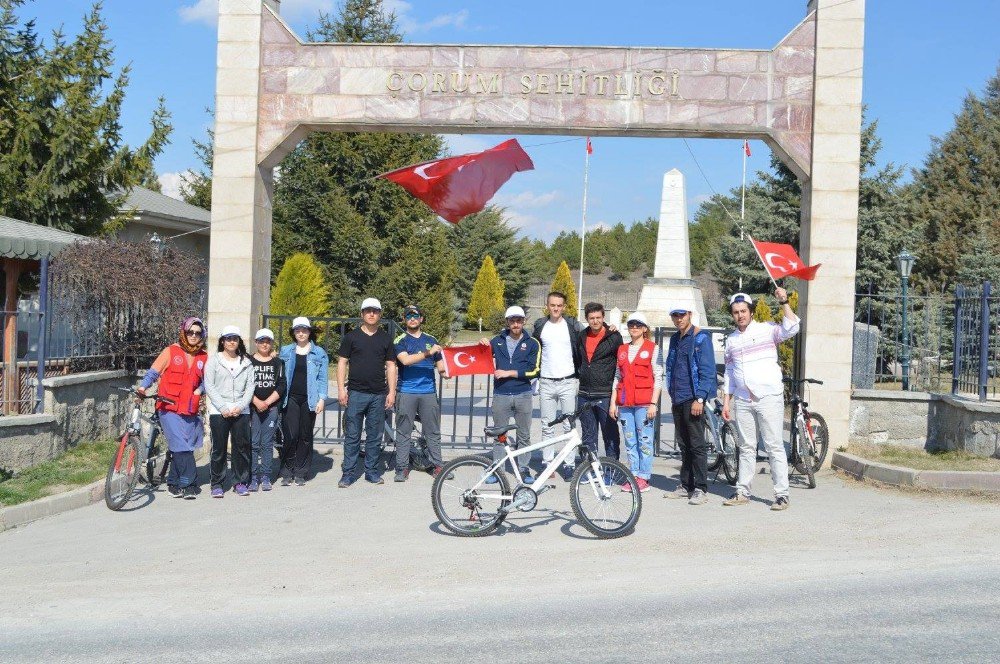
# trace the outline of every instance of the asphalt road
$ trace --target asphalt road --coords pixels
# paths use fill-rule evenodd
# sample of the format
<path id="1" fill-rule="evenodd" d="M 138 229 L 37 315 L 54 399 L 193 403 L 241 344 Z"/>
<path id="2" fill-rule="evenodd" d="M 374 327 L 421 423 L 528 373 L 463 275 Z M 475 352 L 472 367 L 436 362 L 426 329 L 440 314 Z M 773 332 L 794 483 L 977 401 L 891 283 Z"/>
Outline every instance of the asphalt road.
<path id="1" fill-rule="evenodd" d="M 790 510 L 769 512 L 769 477 L 757 476 L 755 490 L 766 497 L 743 508 L 722 508 L 723 485 L 714 485 L 711 504 L 695 507 L 660 497 L 675 486 L 672 462 L 658 461 L 636 534 L 620 540 L 596 541 L 572 519 L 565 487 L 543 494 L 539 511 L 514 516 L 495 536 L 465 540 L 442 533 L 429 503 L 430 478 L 418 474 L 405 484 L 336 486 L 339 473 L 328 456 L 317 463 L 322 472 L 305 487 L 278 487 L 269 494 L 180 502 L 161 493 L 139 496 L 130 510 L 114 514 L 99 504 L 0 534 L 0 662 L 261 661 L 652 661 L 716 660 L 733 661 L 997 661 L 1000 657 L 1000 512 L 995 504 L 875 490 L 824 474 L 816 491 L 793 485 Z"/>

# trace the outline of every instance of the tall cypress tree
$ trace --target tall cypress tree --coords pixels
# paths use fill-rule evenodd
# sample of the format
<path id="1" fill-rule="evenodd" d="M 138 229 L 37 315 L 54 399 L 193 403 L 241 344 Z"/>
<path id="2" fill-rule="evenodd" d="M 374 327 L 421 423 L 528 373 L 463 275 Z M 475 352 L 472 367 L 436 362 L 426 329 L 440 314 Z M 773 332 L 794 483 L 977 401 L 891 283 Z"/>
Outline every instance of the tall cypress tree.
<path id="1" fill-rule="evenodd" d="M 483 260 L 472 289 L 470 300 L 466 316 L 466 324 L 473 327 L 478 326 L 480 319 L 484 329 L 499 329 L 503 325 L 504 301 L 504 284 L 498 274 L 493 260 L 490 255 L 486 255 Z"/>

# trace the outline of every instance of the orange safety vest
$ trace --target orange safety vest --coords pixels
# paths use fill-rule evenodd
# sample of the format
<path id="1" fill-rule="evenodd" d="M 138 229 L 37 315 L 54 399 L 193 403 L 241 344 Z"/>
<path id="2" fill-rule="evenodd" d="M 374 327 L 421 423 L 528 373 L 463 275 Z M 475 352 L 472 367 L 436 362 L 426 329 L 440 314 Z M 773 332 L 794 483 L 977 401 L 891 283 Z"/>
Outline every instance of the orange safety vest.
<path id="1" fill-rule="evenodd" d="M 175 412 L 181 415 L 193 415 L 199 412 L 201 396 L 193 394 L 202 382 L 207 353 L 204 349 L 197 352 L 189 366 L 187 359 L 188 354 L 177 344 L 172 344 L 168 349 L 170 353 L 168 365 L 160 377 L 158 395 L 174 400 L 174 404 L 158 402 L 157 409 L 170 412 Z"/>
<path id="2" fill-rule="evenodd" d="M 618 368 L 622 377 L 619 387 L 618 400 L 619 405 L 628 406 L 641 406 L 651 404 L 655 383 L 654 373 L 652 363 L 656 346 L 652 340 L 646 340 L 642 345 L 633 362 L 629 363 L 629 344 L 621 344 L 618 353 Z"/>

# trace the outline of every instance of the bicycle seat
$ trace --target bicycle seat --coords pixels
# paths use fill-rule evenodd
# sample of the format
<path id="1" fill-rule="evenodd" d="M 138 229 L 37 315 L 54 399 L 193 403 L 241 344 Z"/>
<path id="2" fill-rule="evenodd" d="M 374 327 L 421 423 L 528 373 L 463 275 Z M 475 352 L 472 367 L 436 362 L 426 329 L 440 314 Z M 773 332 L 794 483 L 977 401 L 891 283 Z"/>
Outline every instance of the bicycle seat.
<path id="1" fill-rule="evenodd" d="M 486 436 L 495 438 L 517 428 L 517 424 L 512 424 L 505 426 L 491 426 L 485 427 L 484 432 Z"/>

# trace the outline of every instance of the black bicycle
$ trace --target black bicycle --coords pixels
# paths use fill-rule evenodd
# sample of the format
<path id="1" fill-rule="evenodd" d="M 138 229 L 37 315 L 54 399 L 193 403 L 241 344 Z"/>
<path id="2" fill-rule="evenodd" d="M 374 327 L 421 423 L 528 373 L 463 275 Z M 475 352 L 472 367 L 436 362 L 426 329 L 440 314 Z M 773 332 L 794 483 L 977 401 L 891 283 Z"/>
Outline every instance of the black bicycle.
<path id="1" fill-rule="evenodd" d="M 415 426 L 411 435 L 410 446 L 410 467 L 414 470 L 421 472 L 427 472 L 432 471 L 435 465 L 431 460 L 427 446 L 427 442 L 420 429 Z M 381 456 L 385 471 L 390 472 L 395 470 L 396 458 L 397 432 L 393 425 L 392 411 L 386 411 L 384 425 L 384 431 Z M 419 424 L 420 420 L 418 415 L 415 419 L 415 424 Z"/>
<path id="2" fill-rule="evenodd" d="M 714 408 L 705 408 L 705 439 L 709 446 L 708 453 L 708 472 L 715 472 L 717 478 L 721 470 L 724 474 L 728 484 L 735 485 L 738 479 L 739 456 L 733 423 L 724 421 L 722 417 L 722 404 L 718 399 L 714 399 Z"/>
<path id="3" fill-rule="evenodd" d="M 157 440 L 162 431 L 159 419 L 159 413 L 155 410 L 148 416 L 142 413 L 142 402 L 151 399 L 156 403 L 174 404 L 173 400 L 157 395 L 141 395 L 132 388 L 117 388 L 134 396 L 134 404 L 129 423 L 120 438 L 106 476 L 104 493 L 107 507 L 112 510 L 120 510 L 129 500 L 137 483 L 141 479 L 153 488 L 164 482 L 170 461 L 170 450 L 161 451 L 157 444 Z M 142 423 L 148 424 L 149 433 L 144 441 L 142 434 Z M 157 468 L 162 460 L 162 465 L 157 473 Z M 144 467 L 146 476 L 141 476 Z"/>
<path id="4" fill-rule="evenodd" d="M 823 381 L 809 378 L 799 379 L 785 378 L 784 382 L 791 386 L 791 424 L 789 428 L 788 461 L 799 473 L 806 476 L 809 488 L 816 488 L 815 473 L 819 471 L 828 452 L 829 436 L 827 425 L 824 418 L 819 414 L 808 410 L 808 403 L 804 401 L 800 395 L 800 388 L 806 383 L 822 385 Z"/>

